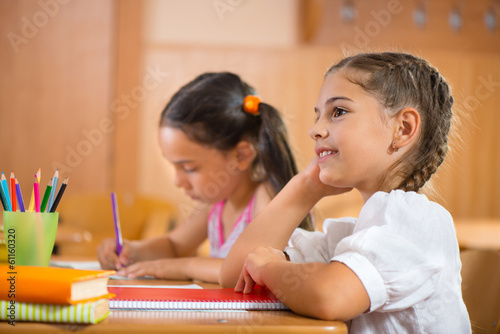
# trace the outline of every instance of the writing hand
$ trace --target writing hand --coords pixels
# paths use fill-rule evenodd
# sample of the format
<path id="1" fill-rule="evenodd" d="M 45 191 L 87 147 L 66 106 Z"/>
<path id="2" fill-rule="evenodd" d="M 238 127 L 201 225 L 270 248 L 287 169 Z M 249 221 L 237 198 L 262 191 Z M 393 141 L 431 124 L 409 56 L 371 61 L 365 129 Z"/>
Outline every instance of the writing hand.
<path id="1" fill-rule="evenodd" d="M 134 278 L 147 276 L 151 276 L 162 279 L 188 279 L 183 270 L 184 267 L 181 263 L 184 259 L 167 258 L 169 259 L 163 259 L 137 262 L 119 270 L 116 275 L 130 278 Z"/>
<path id="2" fill-rule="evenodd" d="M 123 267 L 128 265 L 132 262 L 131 259 L 133 252 L 133 245 L 131 241 L 124 240 L 122 250 L 120 256 L 117 255 L 116 242 L 115 238 L 107 238 L 98 246 L 97 251 L 97 257 L 102 269 L 106 269 L 119 270 Z"/>

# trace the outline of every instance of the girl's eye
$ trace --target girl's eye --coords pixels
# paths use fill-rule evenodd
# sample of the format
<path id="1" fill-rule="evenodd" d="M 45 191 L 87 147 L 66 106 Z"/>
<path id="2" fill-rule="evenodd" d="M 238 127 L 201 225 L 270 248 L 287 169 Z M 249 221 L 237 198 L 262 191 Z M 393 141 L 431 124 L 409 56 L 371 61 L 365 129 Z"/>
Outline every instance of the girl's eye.
<path id="1" fill-rule="evenodd" d="M 191 173 L 196 171 L 197 169 L 197 167 L 195 166 L 187 166 L 186 165 L 182 166 L 182 168 L 183 172 L 187 173 Z"/>
<path id="2" fill-rule="evenodd" d="M 339 117 L 347 113 L 347 111 L 341 108 L 336 107 L 335 109 L 334 107 L 333 113 L 333 117 Z"/>

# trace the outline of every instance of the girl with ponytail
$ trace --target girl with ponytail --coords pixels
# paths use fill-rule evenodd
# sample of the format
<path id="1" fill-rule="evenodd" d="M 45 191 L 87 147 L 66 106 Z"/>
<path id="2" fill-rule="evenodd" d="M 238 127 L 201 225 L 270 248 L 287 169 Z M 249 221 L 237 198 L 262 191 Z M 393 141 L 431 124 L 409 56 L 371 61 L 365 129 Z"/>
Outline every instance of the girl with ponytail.
<path id="1" fill-rule="evenodd" d="M 233 73 L 203 73 L 176 92 L 161 114 L 159 140 L 163 155 L 175 167 L 175 185 L 183 189 L 187 195 L 199 203 L 188 218 L 168 234 L 151 239 L 139 241 L 125 241 L 120 255 L 116 255 L 116 247 L 113 239 L 107 239 L 99 246 L 98 255 L 102 268 L 119 269 L 118 274 L 132 278 L 147 275 L 165 279 L 198 279 L 210 282 L 218 282 L 220 268 L 225 257 L 239 235 L 251 221 L 271 200 L 298 171 L 287 138 L 287 133 L 279 112 L 270 105 L 261 101 L 253 88 Z M 210 258 L 193 256 L 199 245 L 208 237 L 210 244 Z M 313 230 L 311 220 L 308 215 L 299 226 L 305 229 Z"/>

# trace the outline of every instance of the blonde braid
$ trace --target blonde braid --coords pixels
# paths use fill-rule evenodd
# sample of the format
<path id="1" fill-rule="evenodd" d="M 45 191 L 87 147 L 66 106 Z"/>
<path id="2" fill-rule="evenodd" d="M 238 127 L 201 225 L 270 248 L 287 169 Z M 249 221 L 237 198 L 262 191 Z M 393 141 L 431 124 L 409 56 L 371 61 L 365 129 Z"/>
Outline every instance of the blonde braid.
<path id="1" fill-rule="evenodd" d="M 438 71 L 423 60 L 417 58 L 411 63 L 407 63 L 409 73 L 413 76 L 416 87 L 419 92 L 416 103 L 422 119 L 422 130 L 419 142 L 408 155 L 414 157 L 414 165 L 398 188 L 408 191 L 418 191 L 431 177 L 443 162 L 448 150 L 448 135 L 451 125 L 453 98 L 450 93 L 448 85 Z"/>

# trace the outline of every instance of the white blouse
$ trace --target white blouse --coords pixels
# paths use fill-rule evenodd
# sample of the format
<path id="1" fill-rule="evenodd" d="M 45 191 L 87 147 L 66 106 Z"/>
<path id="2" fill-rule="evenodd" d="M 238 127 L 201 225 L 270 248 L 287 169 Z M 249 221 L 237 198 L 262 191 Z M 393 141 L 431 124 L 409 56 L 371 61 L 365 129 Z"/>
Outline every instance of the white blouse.
<path id="1" fill-rule="evenodd" d="M 360 279 L 370 297 L 370 309 L 365 313 L 353 319 L 350 328 L 350 333 L 471 333 L 468 313 L 462 299 L 459 250 L 451 215 L 442 206 L 428 200 L 424 195 L 396 190 L 389 193 L 377 192 L 364 205 L 358 218 L 326 219 L 323 226 L 324 232 L 309 232 L 299 229 L 295 231 L 290 240 L 290 246 L 285 249 L 292 262 L 325 262 L 338 261 L 349 267 Z"/>

